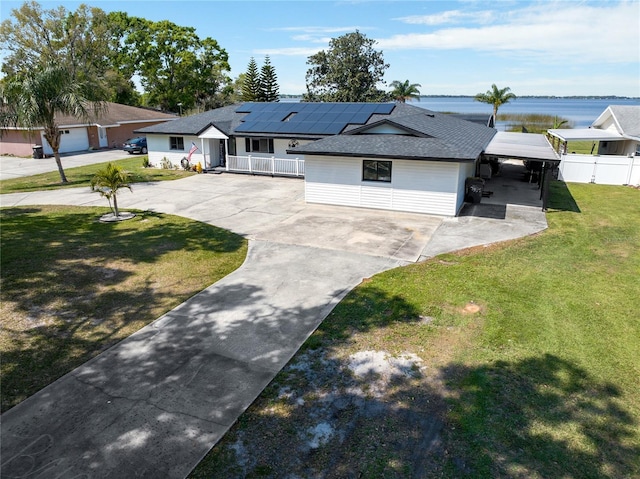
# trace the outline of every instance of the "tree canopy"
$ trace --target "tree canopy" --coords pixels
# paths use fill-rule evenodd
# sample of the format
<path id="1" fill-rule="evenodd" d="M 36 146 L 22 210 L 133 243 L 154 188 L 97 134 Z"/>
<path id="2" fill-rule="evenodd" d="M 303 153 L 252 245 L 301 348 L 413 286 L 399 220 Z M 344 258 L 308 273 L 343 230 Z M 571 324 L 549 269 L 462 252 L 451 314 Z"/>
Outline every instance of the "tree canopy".
<path id="1" fill-rule="evenodd" d="M 14 77 L 2 83 L 0 95 L 5 101 L 0 103 L 0 126 L 18 126 L 26 128 L 34 128 L 43 127 L 43 133 L 46 140 L 52 148 L 62 182 L 66 183 L 67 179 L 63 169 L 59 153 L 61 134 L 56 118 L 56 114 L 69 115 L 85 121 L 91 113 L 97 116 L 104 108 L 104 104 L 100 102 L 90 102 L 84 94 L 88 89 L 69 73 L 69 68 L 62 66 L 53 65 L 42 68 L 37 68 Z"/>
<path id="2" fill-rule="evenodd" d="M 416 83 L 417 84 L 410 84 L 409 80 L 402 82 L 396 80 L 389 85 L 392 87 L 391 96 L 395 101 L 403 103 L 410 99 L 415 99 L 420 100 L 420 92 L 417 88 L 422 86 Z"/>
<path id="3" fill-rule="evenodd" d="M 246 71 L 242 79 L 242 93 L 241 100 L 246 101 L 275 102 L 279 101 L 279 87 L 277 81 L 277 75 L 268 55 L 266 55 L 263 65 L 259 70 L 255 59 L 251 57 Z"/>
<path id="4" fill-rule="evenodd" d="M 516 98 L 516 95 L 510 92 L 510 88 L 507 87 L 500 89 L 493 83 L 491 89 L 484 93 L 477 94 L 474 98 L 477 101 L 493 105 L 493 113 L 494 121 L 497 120 L 497 113 L 500 106 L 507 103 L 511 100 Z"/>
<path id="5" fill-rule="evenodd" d="M 275 70 L 270 61 L 270 57 L 267 55 L 261 69 L 260 78 L 260 101 L 269 102 L 279 102 L 279 87 L 277 81 L 277 76 Z"/>
<path id="6" fill-rule="evenodd" d="M 309 57 L 306 64 L 311 65 L 306 74 L 306 80 L 307 92 L 304 96 L 304 101 L 366 102 L 387 101 L 390 95 L 377 87 L 384 84 L 383 78 L 385 70 L 390 66 L 384 62 L 382 51 L 375 50 L 374 46 L 376 42 L 357 31 L 330 40 L 329 48 Z"/>
<path id="7" fill-rule="evenodd" d="M 260 91 L 260 73 L 255 59 L 252 56 L 247 67 L 247 69 L 243 79 L 242 92 L 242 100 L 248 102 L 259 101 Z"/>
<path id="8" fill-rule="evenodd" d="M 230 103 L 233 91 L 227 52 L 212 38 L 199 38 L 193 27 L 183 27 L 166 20 L 154 22 L 141 18 L 128 16 L 125 12 L 112 12 L 108 14 L 98 8 L 80 5 L 76 11 L 69 11 L 64 7 L 46 10 L 33 0 L 12 11 L 12 17 L 4 20 L 0 26 L 0 47 L 7 53 L 2 69 L 7 78 L 51 64 L 64 65 L 79 84 L 91 85 L 86 95 L 93 100 L 106 100 L 135 105 L 143 101 L 146 105 L 176 112 L 180 103 L 185 110 L 195 107 L 211 108 Z M 141 98 L 133 79 L 137 77 L 145 93 Z"/>

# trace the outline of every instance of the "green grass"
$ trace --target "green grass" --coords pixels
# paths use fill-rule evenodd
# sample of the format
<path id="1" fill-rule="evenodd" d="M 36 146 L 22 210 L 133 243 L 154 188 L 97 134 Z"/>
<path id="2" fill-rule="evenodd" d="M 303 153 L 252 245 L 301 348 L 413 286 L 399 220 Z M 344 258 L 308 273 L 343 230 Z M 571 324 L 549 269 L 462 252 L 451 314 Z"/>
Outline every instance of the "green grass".
<path id="1" fill-rule="evenodd" d="M 97 218 L 110 210 L 103 208 L 39 206 L 0 209 L 2 229 L 1 242 L 0 343 L 2 391 L 1 404 L 4 411 L 115 343 L 123 339 L 240 266 L 246 255 L 246 240 L 225 230 L 176 216 L 140 211 L 134 219 L 117 223 L 100 223 Z"/>
<path id="2" fill-rule="evenodd" d="M 545 133 L 550 129 L 554 128 L 555 121 L 556 122 L 568 121 L 566 118 L 545 114 L 530 114 L 508 113 L 500 113 L 498 116 L 498 121 L 507 123 L 507 131 L 522 131 L 524 127 L 529 133 Z M 570 121 L 562 126 L 562 128 L 572 128 Z"/>
<path id="3" fill-rule="evenodd" d="M 567 153 L 586 154 L 588 155 L 593 154 L 597 154 L 599 142 L 595 141 L 569 141 L 567 145 Z"/>
<path id="4" fill-rule="evenodd" d="M 357 351 L 378 350 L 393 354 L 412 353 L 424 359 L 426 379 L 417 382 L 399 382 L 376 407 L 389 411 L 379 417 L 361 411 L 362 419 L 325 453 L 330 459 L 322 465 L 332 478 L 337 464 L 350 464 L 352 472 L 376 471 L 375 477 L 640 478 L 640 203 L 640 191 L 633 188 L 553 183 L 552 206 L 547 215 L 549 229 L 541 234 L 498 245 L 439 256 L 426 262 L 384 272 L 362 283 L 337 306 L 297 355 L 297 359 L 311 351 L 325 351 L 324 369 Z M 300 407 L 279 397 L 279 390 L 314 391 L 308 372 L 294 368 L 283 371 L 194 472 L 192 477 L 212 477 L 234 469 L 225 465 L 234 455 L 233 445 L 239 442 L 255 456 L 272 462 L 277 471 L 295 466 L 280 451 L 295 450 L 299 440 L 294 432 L 288 445 L 279 438 L 309 415 L 322 414 L 323 402 L 314 410 L 310 400 Z M 439 443 L 427 443 L 411 424 L 425 415 L 442 420 Z M 343 375 L 327 380 L 321 396 L 330 393 Z M 367 437 L 365 428 L 380 432 L 364 443 L 352 438 Z M 389 429 L 384 418 L 395 415 L 397 432 Z M 274 431 L 267 442 L 260 433 Z M 299 460 L 314 461 L 320 453 Z M 410 451 L 422 451 L 418 460 Z M 347 408 L 342 414 L 359 414 Z M 419 319 L 432 318 L 427 325 Z"/>
<path id="5" fill-rule="evenodd" d="M 0 181 L 0 193 L 4 194 L 9 193 L 26 192 L 85 186 L 89 187 L 91 180 L 97 171 L 105 167 L 108 162 L 64 169 L 69 183 L 61 183 L 58 170 L 50 172 L 31 176 Z M 142 165 L 144 157 L 139 156 L 112 161 L 129 173 L 131 183 L 162 181 L 176 179 L 195 174 L 191 171 L 153 168 L 144 168 Z M 62 163 L 64 168 L 64 157 Z"/>

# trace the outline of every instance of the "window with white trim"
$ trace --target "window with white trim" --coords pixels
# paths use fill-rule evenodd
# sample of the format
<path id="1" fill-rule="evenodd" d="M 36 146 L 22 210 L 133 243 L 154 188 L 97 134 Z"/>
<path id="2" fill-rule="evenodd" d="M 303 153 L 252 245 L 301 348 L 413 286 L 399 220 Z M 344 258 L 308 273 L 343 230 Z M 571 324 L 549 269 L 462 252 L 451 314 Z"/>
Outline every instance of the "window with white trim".
<path id="1" fill-rule="evenodd" d="M 269 153 L 274 153 L 274 140 L 271 138 L 245 138 L 245 151 L 248 153 L 252 152 Z"/>
<path id="2" fill-rule="evenodd" d="M 368 160 L 363 160 L 363 173 L 362 177 L 363 181 L 368 181 L 391 182 L 392 161 Z"/>

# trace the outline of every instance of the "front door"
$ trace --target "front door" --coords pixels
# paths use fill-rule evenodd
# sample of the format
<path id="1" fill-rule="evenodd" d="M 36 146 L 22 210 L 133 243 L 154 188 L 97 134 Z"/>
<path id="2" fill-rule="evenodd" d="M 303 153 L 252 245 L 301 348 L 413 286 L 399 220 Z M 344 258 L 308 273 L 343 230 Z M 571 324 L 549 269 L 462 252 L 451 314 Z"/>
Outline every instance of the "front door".
<path id="1" fill-rule="evenodd" d="M 103 148 L 108 147 L 108 141 L 106 128 L 100 127 L 98 127 L 99 145 L 100 148 Z"/>

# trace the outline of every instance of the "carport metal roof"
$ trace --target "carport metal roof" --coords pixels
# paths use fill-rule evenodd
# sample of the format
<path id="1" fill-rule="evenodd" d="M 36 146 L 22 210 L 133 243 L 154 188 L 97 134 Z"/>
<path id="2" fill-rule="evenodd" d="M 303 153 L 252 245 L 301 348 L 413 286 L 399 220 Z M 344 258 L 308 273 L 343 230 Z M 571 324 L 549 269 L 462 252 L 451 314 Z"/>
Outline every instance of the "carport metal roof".
<path id="1" fill-rule="evenodd" d="M 536 161 L 552 161 L 557 162 L 561 160 L 545 136 L 541 134 L 519 133 L 498 131 L 485 150 L 484 155 L 502 158 L 509 158 Z"/>
<path id="2" fill-rule="evenodd" d="M 550 134 L 558 138 L 563 141 L 587 140 L 594 141 L 606 141 L 625 140 L 624 136 L 616 132 L 594 128 L 585 128 L 583 129 L 554 129 L 548 130 Z"/>

